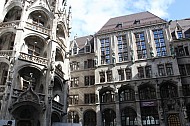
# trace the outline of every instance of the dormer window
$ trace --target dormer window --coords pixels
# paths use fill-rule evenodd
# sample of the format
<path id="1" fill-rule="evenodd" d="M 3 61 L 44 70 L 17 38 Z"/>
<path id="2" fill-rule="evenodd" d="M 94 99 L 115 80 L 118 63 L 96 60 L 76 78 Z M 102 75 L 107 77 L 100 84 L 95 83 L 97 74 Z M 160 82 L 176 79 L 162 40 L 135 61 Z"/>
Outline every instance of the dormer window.
<path id="1" fill-rule="evenodd" d="M 118 23 L 115 28 L 122 28 L 122 23 Z"/>
<path id="2" fill-rule="evenodd" d="M 73 49 L 73 54 L 77 54 L 77 45 L 75 43 Z"/>
<path id="3" fill-rule="evenodd" d="M 85 48 L 87 54 L 88 53 L 90 52 L 90 44 L 88 42 Z"/>
<path id="4" fill-rule="evenodd" d="M 177 33 L 178 39 L 184 38 L 183 37 L 182 31 L 177 31 Z"/>
<path id="5" fill-rule="evenodd" d="M 140 24 L 140 20 L 135 20 L 133 24 Z"/>

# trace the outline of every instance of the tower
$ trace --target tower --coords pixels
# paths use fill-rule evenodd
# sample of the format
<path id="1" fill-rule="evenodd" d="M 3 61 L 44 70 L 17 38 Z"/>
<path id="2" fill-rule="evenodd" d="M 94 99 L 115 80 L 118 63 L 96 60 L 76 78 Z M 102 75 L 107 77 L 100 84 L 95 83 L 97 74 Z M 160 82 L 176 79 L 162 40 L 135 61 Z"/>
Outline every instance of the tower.
<path id="1" fill-rule="evenodd" d="M 3 0 L 3 8 L 0 13 L 2 14 L 0 18 L 0 85 L 0 120 L 15 120 L 16 126 L 22 126 L 26 125 L 31 126 L 49 126 L 56 122 L 66 122 L 68 85 L 69 69 L 67 55 L 67 42 L 69 41 L 71 10 L 66 8 L 66 1 L 46 0 Z"/>

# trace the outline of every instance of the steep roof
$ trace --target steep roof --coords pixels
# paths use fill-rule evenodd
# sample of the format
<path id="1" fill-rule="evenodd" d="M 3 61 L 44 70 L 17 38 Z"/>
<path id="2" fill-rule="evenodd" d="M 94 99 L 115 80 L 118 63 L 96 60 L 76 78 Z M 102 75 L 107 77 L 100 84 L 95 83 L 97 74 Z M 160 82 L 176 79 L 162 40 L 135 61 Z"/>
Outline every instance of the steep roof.
<path id="1" fill-rule="evenodd" d="M 171 21 L 170 25 L 170 29 L 172 33 L 175 29 L 178 24 L 182 29 L 184 32 L 188 30 L 189 30 L 190 26 L 190 18 L 185 18 L 187 19 L 175 20 L 176 21 Z"/>
<path id="2" fill-rule="evenodd" d="M 84 47 L 88 39 L 90 43 L 92 40 L 93 42 L 93 36 L 89 35 L 90 36 L 85 36 L 77 38 L 75 40 L 77 44 L 80 49 Z"/>
<path id="3" fill-rule="evenodd" d="M 129 15 L 122 16 L 109 19 L 108 22 L 97 32 L 100 33 L 109 32 L 115 30 L 131 28 L 137 27 L 145 25 L 148 25 L 156 23 L 165 23 L 166 21 L 155 15 L 147 11 L 146 12 L 142 12 Z"/>

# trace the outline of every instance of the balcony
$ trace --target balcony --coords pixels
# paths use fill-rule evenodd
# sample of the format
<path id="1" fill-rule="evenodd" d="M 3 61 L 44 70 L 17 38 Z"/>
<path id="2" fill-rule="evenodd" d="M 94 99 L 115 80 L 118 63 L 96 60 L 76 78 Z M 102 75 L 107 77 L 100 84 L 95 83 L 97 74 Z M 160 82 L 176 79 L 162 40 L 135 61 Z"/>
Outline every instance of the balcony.
<path id="1" fill-rule="evenodd" d="M 62 78 L 64 78 L 64 72 L 58 68 L 56 66 L 55 73 Z"/>
<path id="2" fill-rule="evenodd" d="M 61 48 L 62 46 L 62 49 L 66 49 L 65 41 L 61 40 L 58 36 L 57 38 L 57 43 L 58 43 Z"/>
<path id="3" fill-rule="evenodd" d="M 25 54 L 27 53 L 20 52 L 20 54 L 19 59 L 22 60 L 26 61 L 31 62 L 42 65 L 47 66 L 48 60 L 45 58 L 33 55 Z"/>
<path id="4" fill-rule="evenodd" d="M 46 35 L 50 35 L 51 31 L 51 30 L 46 28 L 42 26 L 37 25 L 39 24 L 35 24 L 27 22 L 26 23 L 26 28 L 28 28 L 28 29 L 36 31 L 42 33 Z"/>
<path id="5" fill-rule="evenodd" d="M 11 57 L 13 53 L 13 51 L 11 50 L 0 50 L 0 57 L 7 57 L 7 56 Z"/>
<path id="6" fill-rule="evenodd" d="M 0 29 L 2 29 L 13 28 L 18 27 L 18 26 L 20 22 L 21 21 L 13 21 L 9 22 L 4 22 L 0 23 Z"/>
<path id="7" fill-rule="evenodd" d="M 57 110 L 59 111 L 63 111 L 63 107 L 65 106 L 60 103 L 53 100 L 52 103 L 52 107 Z"/>

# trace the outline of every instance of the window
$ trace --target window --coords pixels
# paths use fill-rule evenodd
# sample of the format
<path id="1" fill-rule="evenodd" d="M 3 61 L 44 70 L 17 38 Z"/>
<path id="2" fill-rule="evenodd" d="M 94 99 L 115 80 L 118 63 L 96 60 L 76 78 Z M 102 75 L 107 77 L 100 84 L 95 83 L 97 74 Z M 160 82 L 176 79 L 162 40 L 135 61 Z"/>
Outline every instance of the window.
<path id="1" fill-rule="evenodd" d="M 186 65 L 183 64 L 179 65 L 179 69 L 180 75 L 185 76 L 186 74 L 185 66 Z"/>
<path id="2" fill-rule="evenodd" d="M 145 66 L 145 70 L 146 78 L 150 78 L 152 75 L 152 73 L 151 66 Z"/>
<path id="3" fill-rule="evenodd" d="M 143 126 L 160 126 L 159 123 L 159 116 L 156 108 L 158 108 L 153 106 L 153 107 L 148 106 L 150 107 L 141 107 L 141 114 L 142 122 Z"/>
<path id="4" fill-rule="evenodd" d="M 95 83 L 95 76 L 85 76 L 84 80 L 85 78 L 85 86 L 88 86 L 96 84 Z"/>
<path id="5" fill-rule="evenodd" d="M 165 76 L 165 73 L 164 64 L 159 64 L 158 67 L 158 72 L 159 76 Z"/>
<path id="6" fill-rule="evenodd" d="M 172 63 L 168 63 L 164 66 L 166 66 L 166 71 L 167 75 L 173 75 L 173 70 Z"/>
<path id="7" fill-rule="evenodd" d="M 127 88 L 125 89 L 124 89 L 120 92 L 119 97 L 120 97 L 119 100 L 122 101 L 128 101 L 135 100 L 135 94 L 134 90 L 130 89 L 131 88 Z"/>
<path id="8" fill-rule="evenodd" d="M 71 83 L 70 87 L 78 87 L 79 85 L 79 77 L 74 77 L 72 78 L 71 79 Z"/>
<path id="9" fill-rule="evenodd" d="M 186 66 L 187 74 L 190 75 L 190 64 L 186 64 Z"/>
<path id="10" fill-rule="evenodd" d="M 79 62 L 74 61 L 71 63 L 70 64 L 71 71 L 78 70 L 79 70 Z"/>
<path id="11" fill-rule="evenodd" d="M 138 59 L 142 59 L 147 58 L 147 53 L 146 48 L 145 37 L 143 32 L 139 33 L 136 33 L 135 36 L 136 40 L 137 52 Z"/>
<path id="12" fill-rule="evenodd" d="M 79 123 L 79 116 L 77 112 L 75 111 L 70 111 L 68 114 L 68 122 L 71 123 Z"/>
<path id="13" fill-rule="evenodd" d="M 3 70 L 2 77 L 2 79 L 0 85 L 5 85 L 6 83 L 8 72 L 7 70 Z"/>
<path id="14" fill-rule="evenodd" d="M 96 112 L 91 110 L 88 110 L 88 111 L 84 113 L 84 126 L 96 126 Z"/>
<path id="15" fill-rule="evenodd" d="M 155 30 L 153 31 L 155 44 L 157 52 L 157 56 L 166 56 L 167 55 L 166 50 L 166 46 L 164 38 L 163 30 L 161 29 L 157 30 Z"/>
<path id="16" fill-rule="evenodd" d="M 125 108 L 125 109 L 121 111 L 121 120 L 122 126 L 137 126 L 138 125 L 137 122 L 137 116 L 136 112 L 132 109 L 128 107 Z"/>
<path id="17" fill-rule="evenodd" d="M 183 37 L 182 31 L 177 31 L 178 39 L 184 38 Z"/>
<path id="18" fill-rule="evenodd" d="M 144 72 L 143 67 L 139 67 L 137 68 L 138 70 L 138 77 L 140 78 L 144 78 Z"/>
<path id="19" fill-rule="evenodd" d="M 123 69 L 119 69 L 118 71 L 119 81 L 125 80 L 124 79 L 124 70 Z"/>
<path id="20" fill-rule="evenodd" d="M 105 82 L 105 72 L 101 72 L 99 73 L 100 75 L 100 82 Z"/>
<path id="21" fill-rule="evenodd" d="M 125 70 L 126 74 L 126 80 L 130 80 L 132 77 L 131 69 L 130 68 L 126 68 Z"/>
<path id="22" fill-rule="evenodd" d="M 112 72 L 113 71 L 110 70 L 106 71 L 107 77 L 107 82 L 111 82 L 112 80 Z"/>
<path id="23" fill-rule="evenodd" d="M 91 47 L 89 43 L 88 42 L 85 48 L 87 54 L 88 53 L 89 53 L 91 49 L 89 48 Z"/>
<path id="24" fill-rule="evenodd" d="M 110 53 L 111 55 L 110 50 L 110 46 L 111 48 L 110 44 L 111 46 L 109 38 L 104 38 L 106 39 L 102 39 L 100 40 L 101 44 L 101 64 L 110 64 L 111 63 L 110 60 L 111 62 L 110 58 L 111 59 Z"/>
<path id="25" fill-rule="evenodd" d="M 179 56 L 188 56 L 189 54 L 188 46 L 179 46 L 175 48 L 176 55 Z"/>
<path id="26" fill-rule="evenodd" d="M 88 61 L 84 61 L 84 69 L 90 68 L 94 68 L 94 60 L 90 59 L 86 60 Z"/>
<path id="27" fill-rule="evenodd" d="M 85 104 L 94 104 L 95 102 L 95 94 L 84 94 L 84 98 Z"/>
<path id="28" fill-rule="evenodd" d="M 118 54 L 119 62 L 126 61 L 128 60 L 128 53 L 127 46 L 126 35 L 121 35 L 123 36 L 119 36 L 117 37 L 118 49 Z"/>
<path id="29" fill-rule="evenodd" d="M 73 54 L 77 54 L 77 46 L 75 42 L 73 49 Z"/>
<path id="30" fill-rule="evenodd" d="M 190 96 L 190 85 L 188 84 L 182 84 L 183 95 L 186 96 Z"/>
<path id="31" fill-rule="evenodd" d="M 115 96 L 113 91 L 106 91 L 102 93 L 101 96 L 101 103 L 105 103 L 114 102 L 115 100 Z"/>
<path id="32" fill-rule="evenodd" d="M 188 122 L 190 122 L 190 105 L 189 102 L 186 106 L 186 109 L 187 111 L 186 110 Z"/>
<path id="33" fill-rule="evenodd" d="M 32 43 L 28 44 L 28 54 L 38 56 L 40 55 L 40 49 L 41 51 L 40 47 L 37 46 L 37 42 Z"/>
<path id="34" fill-rule="evenodd" d="M 169 115 L 167 121 L 168 119 L 168 125 L 171 126 L 180 126 L 181 125 L 179 119 L 180 118 L 176 115 L 174 114 L 170 114 L 172 115 Z"/>
<path id="35" fill-rule="evenodd" d="M 160 87 L 160 91 L 162 92 L 160 92 L 161 98 L 174 98 L 178 96 L 177 87 L 171 84 L 162 84 L 164 85 Z"/>
<path id="36" fill-rule="evenodd" d="M 103 111 L 102 116 L 102 122 L 103 126 L 116 126 L 116 113 L 111 109 L 107 109 Z"/>
<path id="37" fill-rule="evenodd" d="M 147 86 L 140 88 L 139 91 L 139 96 L 140 100 L 144 100 L 155 99 L 156 97 L 156 92 L 154 88 Z"/>
<path id="38" fill-rule="evenodd" d="M 79 98 L 79 96 L 77 95 L 69 95 L 69 105 L 71 105 L 78 104 Z"/>

